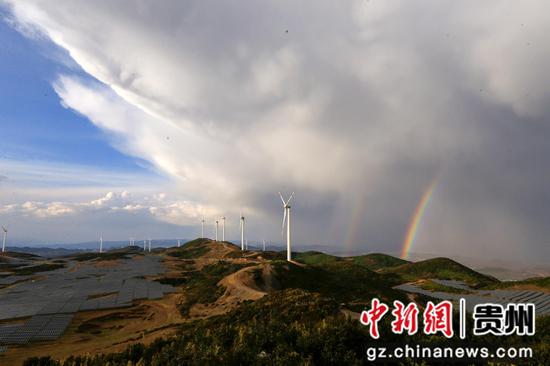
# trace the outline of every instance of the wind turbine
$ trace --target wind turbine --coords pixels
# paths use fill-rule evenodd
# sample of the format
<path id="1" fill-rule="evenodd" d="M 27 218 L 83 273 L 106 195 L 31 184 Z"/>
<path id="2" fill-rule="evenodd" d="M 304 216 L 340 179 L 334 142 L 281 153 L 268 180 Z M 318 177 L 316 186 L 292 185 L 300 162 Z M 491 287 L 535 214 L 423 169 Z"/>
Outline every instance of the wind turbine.
<path id="1" fill-rule="evenodd" d="M 219 222 L 217 219 L 215 222 L 216 225 L 215 230 L 215 240 L 217 243 L 218 239 L 218 226 Z"/>
<path id="2" fill-rule="evenodd" d="M 6 227 L 2 226 L 3 234 L 2 253 L 3 252 L 4 254 L 5 250 L 5 246 L 6 242 L 7 234 L 8 231 Z"/>
<path id="3" fill-rule="evenodd" d="M 284 213 L 283 217 L 282 230 L 282 235 L 284 239 L 284 235 L 285 221 L 287 226 L 287 261 L 291 261 L 291 216 L 290 211 L 291 207 L 289 204 L 294 194 L 294 191 L 286 201 L 285 201 L 283 197 L 279 191 L 279 195 L 283 204 Z"/>
<path id="4" fill-rule="evenodd" d="M 151 252 L 151 240 L 149 237 L 148 246 L 148 251 Z"/>
<path id="5" fill-rule="evenodd" d="M 179 249 L 180 245 L 180 241 L 178 238 L 177 242 L 177 246 Z"/>
<path id="6" fill-rule="evenodd" d="M 244 217 L 241 212 L 240 222 L 241 238 L 241 250 L 244 251 L 245 249 L 244 230 L 245 232 L 245 217 Z"/>
<path id="7" fill-rule="evenodd" d="M 222 222 L 222 240 L 224 243 L 225 239 L 225 222 L 226 218 L 225 216 L 220 219 L 224 220 Z"/>
<path id="8" fill-rule="evenodd" d="M 103 253 L 103 239 L 101 234 L 100 239 L 100 244 L 99 253 Z"/>
<path id="9" fill-rule="evenodd" d="M 204 218 L 202 218 L 201 223 L 201 238 L 204 238 L 204 225 L 205 221 Z"/>
<path id="10" fill-rule="evenodd" d="M 265 253 L 266 246 L 266 242 L 267 241 L 263 240 L 263 250 Z"/>

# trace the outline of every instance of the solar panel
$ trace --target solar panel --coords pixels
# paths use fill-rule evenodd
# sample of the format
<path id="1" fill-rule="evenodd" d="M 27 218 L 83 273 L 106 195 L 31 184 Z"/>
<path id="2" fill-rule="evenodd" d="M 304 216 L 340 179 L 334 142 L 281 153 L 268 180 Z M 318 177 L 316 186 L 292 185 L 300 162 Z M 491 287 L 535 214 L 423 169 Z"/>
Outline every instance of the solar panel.
<path id="1" fill-rule="evenodd" d="M 174 287 L 147 280 L 144 277 L 164 272 L 164 266 L 159 257 L 150 256 L 138 260 L 128 259 L 120 260 L 118 267 L 98 268 L 88 263 L 80 263 L 77 270 L 69 272 L 69 268 L 78 262 L 70 261 L 67 268 L 45 272 L 45 277 L 35 281 L 28 281 L 32 276 L 11 276 L 0 278 L 0 285 L 23 281 L 13 287 L 1 289 L 0 304 L 0 319 L 7 319 L 32 316 L 27 323 L 0 327 L 0 343 L 25 343 L 31 340 L 50 340 L 60 336 L 69 324 L 74 313 L 81 311 L 130 306 L 134 299 L 161 299 L 165 293 L 174 291 Z M 115 293 L 109 297 L 88 298 L 106 293 Z"/>

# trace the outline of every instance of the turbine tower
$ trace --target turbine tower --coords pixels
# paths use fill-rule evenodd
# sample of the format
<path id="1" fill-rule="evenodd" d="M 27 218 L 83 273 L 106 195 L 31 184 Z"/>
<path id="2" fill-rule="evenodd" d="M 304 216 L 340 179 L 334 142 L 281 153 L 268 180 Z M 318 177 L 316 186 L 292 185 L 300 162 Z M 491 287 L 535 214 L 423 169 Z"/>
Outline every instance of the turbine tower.
<path id="1" fill-rule="evenodd" d="M 226 218 L 225 216 L 221 218 L 222 220 L 222 240 L 224 243 L 225 239 L 225 222 Z"/>
<path id="2" fill-rule="evenodd" d="M 103 253 L 103 243 L 102 234 L 100 237 L 100 242 L 99 253 Z"/>
<path id="3" fill-rule="evenodd" d="M 177 246 L 179 249 L 180 245 L 180 241 L 178 238 L 177 242 Z"/>
<path id="4" fill-rule="evenodd" d="M 2 226 L 3 234 L 2 251 L 3 254 L 5 251 L 5 246 L 6 242 L 7 234 L 8 231 L 6 227 Z"/>
<path id="5" fill-rule="evenodd" d="M 217 219 L 215 222 L 216 225 L 215 230 L 215 240 L 217 243 L 218 239 L 218 226 L 219 222 Z"/>
<path id="6" fill-rule="evenodd" d="M 204 225 L 205 221 L 204 218 L 202 218 L 201 223 L 201 238 L 204 238 Z"/>
<path id="7" fill-rule="evenodd" d="M 149 237 L 148 246 L 148 251 L 151 252 L 151 240 Z"/>
<path id="8" fill-rule="evenodd" d="M 287 261 L 291 261 L 291 216 L 290 211 L 291 207 L 289 204 L 294 194 L 294 191 L 286 201 L 285 201 L 283 197 L 279 191 L 279 195 L 283 204 L 284 213 L 283 217 L 282 230 L 282 235 L 284 239 L 284 232 L 285 224 L 286 222 L 287 234 Z"/>
<path id="9" fill-rule="evenodd" d="M 266 242 L 267 241 L 263 240 L 263 250 L 265 253 L 266 246 Z"/>
<path id="10" fill-rule="evenodd" d="M 245 217 L 244 217 L 241 212 L 240 222 L 241 238 L 241 250 L 244 251 L 245 249 L 244 230 L 245 232 Z"/>

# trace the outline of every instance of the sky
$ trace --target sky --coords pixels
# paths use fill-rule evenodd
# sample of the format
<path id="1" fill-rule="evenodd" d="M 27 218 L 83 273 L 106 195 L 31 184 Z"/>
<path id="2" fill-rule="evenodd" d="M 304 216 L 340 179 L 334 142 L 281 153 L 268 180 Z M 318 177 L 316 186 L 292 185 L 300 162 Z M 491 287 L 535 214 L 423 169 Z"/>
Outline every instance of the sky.
<path id="1" fill-rule="evenodd" d="M 100 234 L 107 240 L 124 240 L 129 237 L 188 238 L 199 236 L 201 217 L 206 219 L 206 234 L 213 236 L 213 220 L 226 215 L 228 239 L 237 239 L 239 213 L 247 217 L 248 240 L 281 242 L 282 205 L 277 192 L 295 193 L 291 206 L 295 249 L 321 244 L 344 253 L 373 252 L 401 253 L 406 245 L 411 252 L 538 261 L 550 259 L 550 174 L 548 160 L 550 152 L 550 42 L 550 6 L 544 1 L 357 0 L 347 1 L 217 1 L 164 1 L 161 5 L 143 1 L 0 1 L 0 118 L 2 141 L 0 152 L 0 219 L 13 242 L 55 243 L 96 240 Z"/>

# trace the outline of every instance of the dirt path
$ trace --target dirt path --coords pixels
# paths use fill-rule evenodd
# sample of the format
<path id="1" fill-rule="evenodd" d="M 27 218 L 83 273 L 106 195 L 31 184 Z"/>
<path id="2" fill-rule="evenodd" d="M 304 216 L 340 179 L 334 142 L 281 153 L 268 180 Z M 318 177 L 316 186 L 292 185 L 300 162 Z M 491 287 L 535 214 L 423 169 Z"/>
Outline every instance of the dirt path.
<path id="1" fill-rule="evenodd" d="M 226 287 L 225 293 L 218 299 L 217 304 L 231 303 L 246 300 L 256 300 L 266 295 L 266 292 L 260 290 L 255 284 L 252 271 L 263 268 L 261 265 L 246 267 L 226 277 L 217 284 Z"/>

